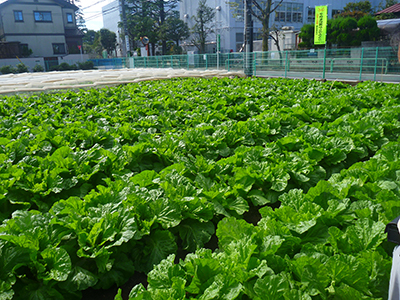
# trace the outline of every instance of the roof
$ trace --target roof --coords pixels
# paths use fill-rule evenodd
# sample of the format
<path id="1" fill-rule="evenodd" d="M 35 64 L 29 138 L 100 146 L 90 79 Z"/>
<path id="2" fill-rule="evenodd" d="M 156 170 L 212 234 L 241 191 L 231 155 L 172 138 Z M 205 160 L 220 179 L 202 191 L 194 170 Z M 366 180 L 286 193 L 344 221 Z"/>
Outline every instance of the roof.
<path id="1" fill-rule="evenodd" d="M 398 3 L 385 9 L 374 14 L 377 15 L 384 13 L 399 13 L 400 11 L 400 3 Z"/>
<path id="2" fill-rule="evenodd" d="M 61 7 L 66 8 L 70 8 L 75 10 L 75 11 L 79 9 L 77 6 L 71 3 L 67 0 L 52 0 L 55 2 L 61 6 Z M 19 0 L 8 0 L 0 4 L 0 9 L 8 5 L 18 1 Z"/>

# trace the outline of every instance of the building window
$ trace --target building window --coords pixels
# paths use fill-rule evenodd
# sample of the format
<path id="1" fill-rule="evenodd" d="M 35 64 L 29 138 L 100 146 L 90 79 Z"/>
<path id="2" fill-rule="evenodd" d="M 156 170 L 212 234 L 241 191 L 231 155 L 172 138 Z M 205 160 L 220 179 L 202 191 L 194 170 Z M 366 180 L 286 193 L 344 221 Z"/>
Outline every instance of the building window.
<path id="1" fill-rule="evenodd" d="M 67 13 L 66 15 L 67 19 L 67 23 L 73 23 L 73 17 L 72 13 Z"/>
<path id="2" fill-rule="evenodd" d="M 14 11 L 14 16 L 15 22 L 23 22 L 23 15 L 22 11 Z"/>
<path id="3" fill-rule="evenodd" d="M 34 14 L 34 18 L 36 22 L 52 22 L 52 17 L 51 12 L 47 11 L 35 11 Z"/>
<path id="4" fill-rule="evenodd" d="M 298 23 L 302 23 L 303 21 L 303 4 L 284 2 L 279 5 L 275 12 L 275 20 L 276 22 L 291 23 L 293 22 Z"/>
<path id="5" fill-rule="evenodd" d="M 53 48 L 53 54 L 66 54 L 65 45 L 66 44 L 60 43 L 54 43 L 52 44 Z"/>
<path id="6" fill-rule="evenodd" d="M 310 23 L 315 23 L 315 8 L 313 7 L 308 7 L 307 22 Z"/>

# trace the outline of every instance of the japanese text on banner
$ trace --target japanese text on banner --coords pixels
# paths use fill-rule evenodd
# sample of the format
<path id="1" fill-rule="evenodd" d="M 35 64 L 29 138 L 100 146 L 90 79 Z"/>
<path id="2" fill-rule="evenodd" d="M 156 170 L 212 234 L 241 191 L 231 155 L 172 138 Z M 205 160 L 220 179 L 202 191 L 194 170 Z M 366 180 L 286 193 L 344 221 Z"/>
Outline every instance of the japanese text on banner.
<path id="1" fill-rule="evenodd" d="M 327 23 L 328 7 L 329 6 L 316 6 L 315 9 L 315 25 L 314 40 L 314 44 L 317 45 L 321 45 L 326 44 Z"/>

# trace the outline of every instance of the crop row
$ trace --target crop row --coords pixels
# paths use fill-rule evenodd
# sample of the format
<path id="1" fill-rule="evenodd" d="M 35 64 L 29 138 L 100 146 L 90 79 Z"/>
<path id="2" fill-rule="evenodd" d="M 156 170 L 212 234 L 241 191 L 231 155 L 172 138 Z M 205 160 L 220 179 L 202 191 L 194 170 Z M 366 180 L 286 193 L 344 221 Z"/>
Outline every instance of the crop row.
<path id="1" fill-rule="evenodd" d="M 353 226 L 378 226 L 395 216 L 397 206 L 382 203 L 373 218 L 367 215 L 377 196 L 368 191 L 368 201 L 356 193 L 362 202 L 346 200 L 347 195 L 331 191 L 339 199 L 324 204 L 317 201 L 329 201 L 328 191 L 321 191 L 318 197 L 314 195 L 331 181 L 348 172 L 360 161 L 371 162 L 383 146 L 394 151 L 400 132 L 399 92 L 391 85 L 364 83 L 354 88 L 337 83 L 322 83 L 298 80 L 230 79 L 193 80 L 186 79 L 127 85 L 110 89 L 36 95 L 28 97 L 17 96 L 0 99 L 0 255 L 0 299 L 76 299 L 89 287 L 106 289 L 114 285 L 120 286 L 137 272 L 150 272 L 159 262 L 168 257 L 172 268 L 187 274 L 168 281 L 189 297 L 206 292 L 203 283 L 195 288 L 188 278 L 190 270 L 175 263 L 179 257 L 168 256 L 183 251 L 188 260 L 196 256 L 235 256 L 239 263 L 250 263 L 254 271 L 226 287 L 237 297 L 257 297 L 242 287 L 257 276 L 265 283 L 271 275 L 278 281 L 285 274 L 287 280 L 282 286 L 296 284 L 299 295 L 329 297 L 322 288 L 317 292 L 293 275 L 293 268 L 284 259 L 287 254 L 293 260 L 313 240 L 321 242 L 312 245 L 328 257 L 334 247 L 328 233 L 340 238 L 346 235 L 345 228 Z M 251 228 L 266 243 L 239 238 L 234 242 L 242 243 L 249 240 L 246 257 L 228 252 L 230 242 L 222 242 L 231 235 L 224 227 Z M 384 291 L 389 255 L 378 250 L 383 239 L 380 231 L 370 253 L 379 252 L 385 265 L 378 277 L 383 288 L 368 287 L 368 292 L 349 286 L 366 296 L 376 297 Z M 280 221 L 282 234 L 269 240 L 270 233 L 260 227 L 268 220 Z M 211 277 L 213 286 L 226 286 L 218 281 L 229 272 L 220 266 Z M 221 251 L 198 250 L 206 245 L 216 233 Z M 278 251 L 259 256 L 259 248 L 268 245 Z M 164 293 L 163 288 L 150 283 L 149 293 Z M 307 199 L 307 205 L 296 203 L 292 198 Z M 386 185 L 376 185 L 376 191 L 386 191 Z M 391 192 L 396 191 L 390 180 L 386 180 Z M 147 293 L 139 285 L 135 290 Z M 212 268 L 199 260 L 205 268 Z"/>
<path id="2" fill-rule="evenodd" d="M 298 189 L 293 189 L 279 197 L 282 206 L 274 210 L 267 206 L 260 210 L 262 217 L 256 226 L 232 217 L 221 220 L 218 224 L 217 234 L 219 249 L 214 252 L 208 249 L 200 249 L 175 264 L 175 254 L 164 260 L 149 273 L 147 290 L 141 283 L 132 289 L 129 299 L 283 299 L 381 299 L 387 297 L 387 284 L 389 280 L 391 261 L 385 250 L 385 223 L 389 222 L 395 213 L 400 214 L 399 191 L 400 144 L 396 142 L 385 146 L 371 159 L 365 162 L 357 163 L 348 169 L 334 175 L 327 181 L 321 181 L 306 193 Z M 118 294 L 116 299 L 121 299 Z"/>

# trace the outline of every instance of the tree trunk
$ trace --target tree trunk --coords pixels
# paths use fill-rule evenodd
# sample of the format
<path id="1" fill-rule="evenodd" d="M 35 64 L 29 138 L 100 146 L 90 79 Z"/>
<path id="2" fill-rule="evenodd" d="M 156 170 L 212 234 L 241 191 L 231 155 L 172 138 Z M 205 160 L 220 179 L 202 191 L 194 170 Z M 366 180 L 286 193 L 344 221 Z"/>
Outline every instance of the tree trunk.
<path id="1" fill-rule="evenodd" d="M 164 30 L 163 25 L 165 21 L 165 15 L 164 0 L 159 0 L 160 18 L 160 27 L 163 31 Z M 164 34 L 163 33 L 162 46 L 162 55 L 165 55 L 166 53 L 167 45 Z"/>
<path id="2" fill-rule="evenodd" d="M 269 39 L 269 16 L 263 20 L 263 24 L 262 35 L 263 33 L 262 40 L 262 51 L 265 52 L 269 51 L 269 47 L 268 43 Z"/>

